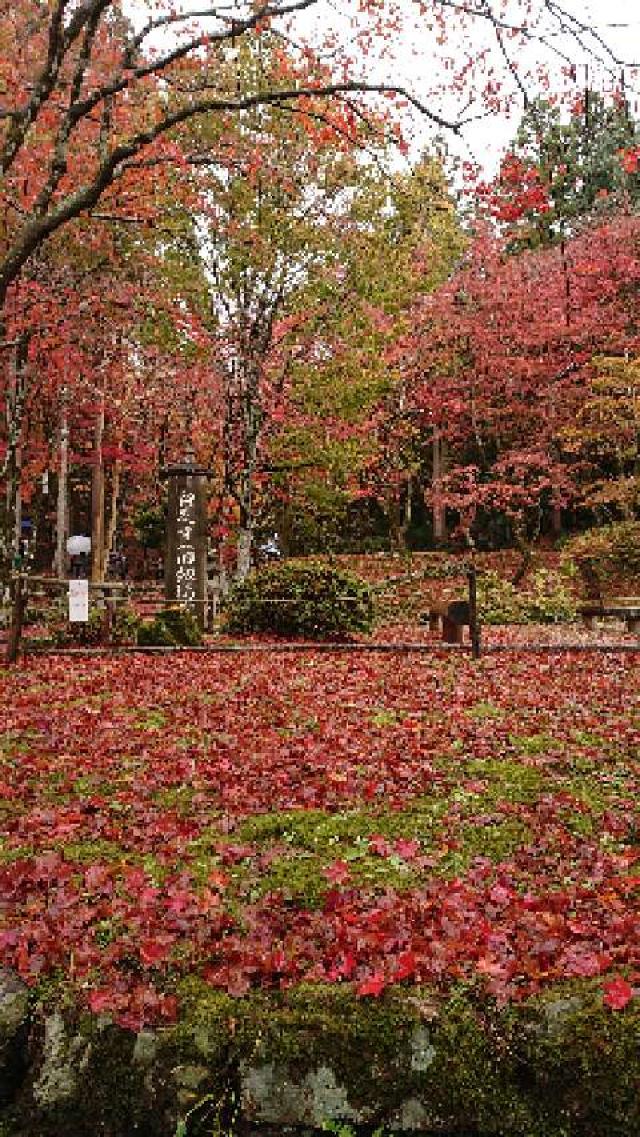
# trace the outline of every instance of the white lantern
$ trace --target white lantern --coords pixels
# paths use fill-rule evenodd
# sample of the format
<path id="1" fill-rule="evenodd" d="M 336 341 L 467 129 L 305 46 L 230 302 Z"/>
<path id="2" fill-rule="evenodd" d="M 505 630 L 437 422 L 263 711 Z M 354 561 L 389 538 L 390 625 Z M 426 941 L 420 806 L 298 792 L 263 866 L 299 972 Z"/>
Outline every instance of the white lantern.
<path id="1" fill-rule="evenodd" d="M 70 556 L 74 556 L 91 553 L 91 540 L 88 536 L 76 535 L 68 538 L 66 544 L 67 551 Z"/>

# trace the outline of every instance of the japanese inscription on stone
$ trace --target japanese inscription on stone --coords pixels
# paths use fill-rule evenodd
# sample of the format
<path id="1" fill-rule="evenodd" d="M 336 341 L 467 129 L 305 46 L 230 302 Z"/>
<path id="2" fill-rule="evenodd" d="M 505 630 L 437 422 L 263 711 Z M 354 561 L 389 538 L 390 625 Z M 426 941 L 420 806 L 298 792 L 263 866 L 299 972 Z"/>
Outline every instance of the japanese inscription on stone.
<path id="1" fill-rule="evenodd" d="M 165 598 L 170 603 L 176 603 L 191 610 L 202 626 L 204 621 L 206 598 L 207 513 L 206 502 L 206 482 L 209 471 L 196 465 L 190 458 L 178 463 L 163 471 L 168 483 L 168 517 L 165 564 Z"/>
<path id="2" fill-rule="evenodd" d="M 196 493 L 188 489 L 182 489 L 179 494 L 177 515 L 176 579 L 176 600 L 188 607 L 195 605 L 197 599 L 196 570 L 197 555 L 195 540 L 196 524 L 195 511 Z"/>

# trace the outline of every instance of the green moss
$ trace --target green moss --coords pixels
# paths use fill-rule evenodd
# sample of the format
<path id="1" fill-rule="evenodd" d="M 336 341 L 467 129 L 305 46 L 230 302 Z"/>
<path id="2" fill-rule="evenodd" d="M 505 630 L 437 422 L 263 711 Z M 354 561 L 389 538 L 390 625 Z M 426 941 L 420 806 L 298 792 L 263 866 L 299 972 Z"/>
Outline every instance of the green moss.
<path id="1" fill-rule="evenodd" d="M 106 797 L 117 791 L 117 787 L 112 783 L 105 782 L 94 775 L 88 774 L 75 779 L 73 783 L 73 791 L 76 797 L 82 799 L 95 794 Z"/>
<path id="2" fill-rule="evenodd" d="M 434 1061 L 418 1077 L 418 1095 L 429 1103 L 431 1115 L 439 1128 L 472 1126 L 477 1133 L 534 1137 L 531 1112 L 527 1099 L 519 1094 L 513 1059 L 483 1007 L 476 1006 L 471 992 L 463 988 L 453 992 L 442 1008 L 433 1030 Z"/>
<path id="3" fill-rule="evenodd" d="M 491 702 L 479 702 L 466 709 L 465 714 L 469 718 L 481 721 L 488 719 L 498 720 L 505 717 L 505 711 L 497 707 Z"/>
<path id="4" fill-rule="evenodd" d="M 398 725 L 402 720 L 399 712 L 392 708 L 380 708 L 371 715 L 370 721 L 372 726 L 377 728 L 394 727 Z"/>
<path id="5" fill-rule="evenodd" d="M 511 802 L 529 803 L 537 800 L 543 785 L 543 775 L 538 769 L 521 762 L 496 759 L 472 760 L 466 768 L 470 776 L 481 778 L 489 783 L 487 788 L 480 796 L 474 795 L 470 800 L 475 803 L 474 812 L 482 812 L 484 806 L 504 800 Z"/>
<path id="6" fill-rule="evenodd" d="M 358 999 L 350 987 L 318 984 L 302 984 L 284 993 L 281 1004 L 265 1020 L 261 1048 L 263 1060 L 286 1066 L 298 1078 L 325 1065 L 334 1071 L 337 1082 L 347 1088 L 350 1103 L 357 1107 L 379 1102 L 389 1111 L 405 1097 L 410 1079 L 410 1038 L 419 1020 L 418 1012 L 405 1000 L 401 991 L 388 991 L 381 999 L 369 1000 Z"/>
<path id="7" fill-rule="evenodd" d="M 191 810 L 193 797 L 196 791 L 192 785 L 188 784 L 182 784 L 177 786 L 166 788 L 159 791 L 154 795 L 154 800 L 157 805 L 164 809 L 171 810 L 175 810 L 182 816 L 188 816 Z"/>
<path id="8" fill-rule="evenodd" d="M 193 978 L 179 985 L 183 1011 L 180 1024 L 165 1034 L 183 1062 L 205 1063 L 212 1075 L 203 1089 L 204 1118 L 209 1103 L 221 1103 L 241 1064 L 258 1067 L 272 1063 L 296 1082 L 324 1066 L 332 1069 L 338 1083 L 348 1089 L 349 1102 L 357 1107 L 377 1102 L 385 1111 L 404 1098 L 411 1079 L 409 1052 L 410 1037 L 419 1019 L 417 1011 L 406 1002 L 401 991 L 389 992 L 380 1000 L 359 1000 L 349 986 L 303 984 L 284 992 L 253 992 L 239 999 L 213 989 Z M 192 1131 L 210 1134 L 214 1110 L 209 1109 L 210 1127 Z"/>
<path id="9" fill-rule="evenodd" d="M 600 980 L 579 980 L 557 985 L 521 1003 L 498 1007 L 469 984 L 454 989 L 446 999 L 427 988 L 388 988 L 380 998 L 359 999 L 350 985 L 302 984 L 285 991 L 256 991 L 238 999 L 192 978 L 180 982 L 181 1019 L 176 1026 L 148 1033 L 141 1039 L 90 1015 L 74 1016 L 65 1000 L 69 1037 L 89 1042 L 88 1062 L 72 1100 L 40 1111 L 39 1116 L 17 1117 L 8 1132 L 14 1137 L 58 1137 L 62 1132 L 84 1137 L 100 1132 L 121 1136 L 138 1131 L 146 1137 L 171 1137 L 178 1117 L 193 1108 L 187 1131 L 193 1137 L 221 1131 L 224 1103 L 237 1091 L 241 1066 L 271 1065 L 296 1084 L 323 1067 L 330 1068 L 352 1107 L 365 1111 L 369 1126 L 387 1123 L 400 1104 L 414 1098 L 424 1103 L 431 1131 L 503 1137 L 627 1137 L 640 1132 L 640 1096 L 638 1092 L 638 1052 L 640 1045 L 640 1009 L 635 999 L 621 1012 L 604 1007 Z M 40 1006 L 47 992 L 38 991 Z"/>
<path id="10" fill-rule="evenodd" d="M 580 746 L 601 748 L 610 744 L 611 740 L 604 739 L 601 735 L 591 732 L 579 730 L 570 731 L 570 740 Z"/>
<path id="11" fill-rule="evenodd" d="M 157 709 L 147 709 L 136 713 L 136 725 L 138 729 L 149 731 L 160 730 L 166 726 L 167 720 L 167 716 L 164 711 Z"/>
<path id="12" fill-rule="evenodd" d="M 10 847 L 4 838 L 0 838 L 0 863 L 10 864 L 23 859 L 27 859 L 36 855 L 37 851 L 33 845 L 26 845 Z"/>
<path id="13" fill-rule="evenodd" d="M 525 1065 L 528 1073 L 528 1090 L 537 1107 L 538 1130 L 542 1133 L 586 1134 L 590 1137 L 625 1137 L 640 1132 L 640 1081 L 638 1061 L 640 1050 L 640 1007 L 636 998 L 623 1011 L 612 1011 L 603 1005 L 600 984 L 576 981 L 549 989 L 536 999 L 530 1000 L 514 1018 L 508 1041 L 518 1066 Z"/>
<path id="14" fill-rule="evenodd" d="M 11 760 L 21 755 L 28 753 L 34 741 L 38 736 L 37 732 L 31 730 L 23 731 L 12 731 L 8 730 L 3 732 L 0 738 L 0 762 L 12 764 Z"/>
<path id="15" fill-rule="evenodd" d="M 394 812 L 362 809 L 331 813 L 318 810 L 296 810 L 257 815 L 244 821 L 239 827 L 238 834 L 242 841 L 254 841 L 261 844 L 277 840 L 324 855 L 340 856 L 358 841 L 362 841 L 375 834 L 379 834 L 390 839 L 401 837 L 431 838 L 441 816 L 447 811 L 447 801 L 428 798 L 417 798 L 404 810 Z"/>
<path id="16" fill-rule="evenodd" d="M 525 824 L 517 820 L 509 819 L 503 821 L 497 820 L 480 825 L 474 824 L 463 824 L 456 835 L 460 847 L 450 851 L 438 864 L 438 874 L 449 877 L 460 875 L 466 872 L 475 857 L 485 857 L 496 863 L 508 860 L 521 848 L 527 846 L 532 838 L 532 834 Z"/>
<path id="17" fill-rule="evenodd" d="M 332 887 L 325 872 L 331 863 L 304 851 L 297 851 L 290 855 L 274 859 L 253 883 L 249 884 L 249 898 L 253 900 L 270 892 L 279 892 L 298 901 L 302 907 L 313 908 L 320 907 L 327 891 Z M 419 884 L 420 876 L 399 856 L 380 857 L 366 854 L 363 849 L 347 849 L 345 856 L 350 873 L 351 882 L 354 886 L 382 890 L 390 887 L 399 892 L 413 888 Z"/>
<path id="18" fill-rule="evenodd" d="M 257 875 L 248 867 L 240 871 L 235 880 L 247 889 L 252 900 L 273 890 L 298 899 L 303 906 L 317 907 L 330 885 L 324 871 L 336 860 L 346 860 L 354 886 L 376 889 L 393 888 L 401 892 L 419 886 L 421 875 L 412 864 L 391 851 L 386 857 L 372 853 L 368 838 L 376 834 L 390 842 L 399 837 L 418 839 L 424 852 L 437 845 L 442 833 L 441 818 L 449 807 L 449 800 L 417 799 L 410 809 L 392 813 L 361 810 L 338 814 L 302 810 L 256 816 L 245 821 L 239 828 L 240 839 L 253 841 L 262 848 L 283 842 L 291 846 L 291 854 L 277 856 Z M 456 835 L 459 846 L 441 860 L 435 870 L 439 875 L 450 876 L 464 872 L 474 857 L 481 855 L 498 862 L 508 858 L 532 837 L 527 826 L 517 819 L 505 818 L 479 827 L 472 821 L 458 825 Z M 528 800 L 537 795 L 539 774 L 505 762 L 501 773 L 522 776 L 512 783 L 499 781 L 484 798 L 470 795 L 467 816 L 494 807 L 499 799 Z M 467 800 L 464 795 L 454 794 L 453 801 Z"/>
<path id="19" fill-rule="evenodd" d="M 53 1009 L 61 1009 L 67 1011 L 75 1007 L 77 999 L 77 994 L 67 972 L 60 966 L 38 976 L 36 983 L 30 990 L 30 997 L 32 1005 L 41 1014 L 45 1011 Z"/>
<path id="20" fill-rule="evenodd" d="M 139 859 L 117 844 L 106 840 L 99 839 L 94 841 L 89 840 L 72 842 L 55 843 L 51 846 L 58 848 L 63 852 L 65 860 L 81 864 L 110 863 L 122 862 Z"/>
<path id="21" fill-rule="evenodd" d="M 327 878 L 322 874 L 322 863 L 311 854 L 300 852 L 287 857 L 274 859 L 269 866 L 250 887 L 249 899 L 253 900 L 270 892 L 282 892 L 285 896 L 295 898 L 304 908 L 315 908 L 319 907 L 329 886 Z"/>
<path id="22" fill-rule="evenodd" d="M 547 733 L 541 732 L 528 735 L 510 735 L 509 742 L 521 753 L 527 755 L 536 755 L 543 754 L 551 750 L 556 750 L 562 748 L 562 744 L 557 738 Z"/>

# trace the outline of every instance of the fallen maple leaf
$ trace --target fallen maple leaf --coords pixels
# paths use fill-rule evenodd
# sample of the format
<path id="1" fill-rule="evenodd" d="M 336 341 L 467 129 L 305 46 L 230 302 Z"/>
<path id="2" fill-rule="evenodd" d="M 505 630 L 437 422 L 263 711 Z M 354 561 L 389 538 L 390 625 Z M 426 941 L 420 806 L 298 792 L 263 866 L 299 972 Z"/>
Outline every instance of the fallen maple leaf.
<path id="1" fill-rule="evenodd" d="M 165 936 L 160 936 L 154 939 L 148 939 L 144 940 L 140 943 L 139 950 L 140 960 L 147 966 L 155 966 L 166 959 L 174 942 L 173 937 Z"/>
<path id="2" fill-rule="evenodd" d="M 348 864 L 343 860 L 336 860 L 334 863 L 323 870 L 323 875 L 330 881 L 335 884 L 342 884 L 350 879 L 350 872 Z"/>
<path id="3" fill-rule="evenodd" d="M 398 838 L 394 843 L 393 847 L 398 856 L 405 860 L 410 860 L 415 858 L 420 850 L 420 844 L 417 840 L 413 839 Z"/>
<path id="4" fill-rule="evenodd" d="M 374 853 L 382 857 L 387 857 L 390 853 L 390 847 L 388 842 L 384 836 L 377 834 L 369 836 L 369 846 Z"/>
<path id="5" fill-rule="evenodd" d="M 360 983 L 357 989 L 358 996 L 371 996 L 376 997 L 380 996 L 386 985 L 386 981 L 384 976 L 379 972 L 372 975 Z"/>
<path id="6" fill-rule="evenodd" d="M 396 969 L 393 976 L 394 980 L 399 981 L 403 980 L 415 974 L 417 962 L 416 957 L 413 951 L 409 949 L 400 953 L 396 962 Z"/>
<path id="7" fill-rule="evenodd" d="M 634 994 L 634 990 L 628 982 L 620 977 L 615 977 L 603 985 L 604 996 L 603 997 L 603 1003 L 610 1008 L 614 1010 L 621 1010 L 629 1003 Z"/>
<path id="8" fill-rule="evenodd" d="M 98 1014 L 114 1008 L 114 997 L 112 992 L 101 990 L 94 990 L 89 993 L 88 1000 L 89 1009 L 93 1013 Z"/>

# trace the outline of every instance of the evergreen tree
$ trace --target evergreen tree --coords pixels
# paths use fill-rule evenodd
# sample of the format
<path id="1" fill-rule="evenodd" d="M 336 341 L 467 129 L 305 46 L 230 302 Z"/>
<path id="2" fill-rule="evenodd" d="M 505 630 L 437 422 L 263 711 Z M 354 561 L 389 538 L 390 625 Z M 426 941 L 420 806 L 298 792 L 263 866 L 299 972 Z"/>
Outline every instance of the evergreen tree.
<path id="1" fill-rule="evenodd" d="M 640 137 L 638 125 L 631 116 L 626 101 L 619 96 L 608 102 L 599 92 L 587 89 L 573 105 L 568 121 L 564 121 L 559 104 L 537 99 L 525 111 L 511 147 L 503 163 L 492 200 L 495 215 L 512 228 L 512 251 L 549 245 L 575 232 L 584 216 L 613 211 L 640 202 L 640 176 L 634 164 L 624 159 L 637 148 Z"/>

